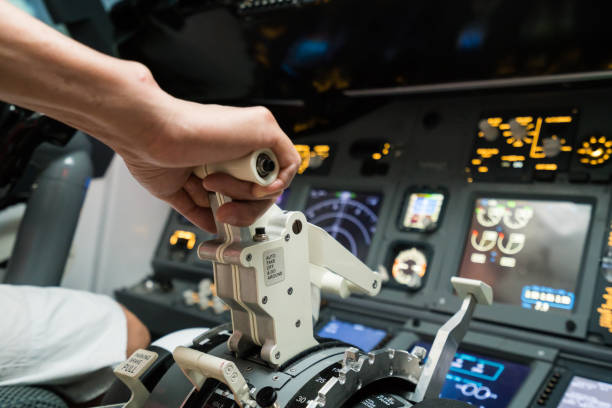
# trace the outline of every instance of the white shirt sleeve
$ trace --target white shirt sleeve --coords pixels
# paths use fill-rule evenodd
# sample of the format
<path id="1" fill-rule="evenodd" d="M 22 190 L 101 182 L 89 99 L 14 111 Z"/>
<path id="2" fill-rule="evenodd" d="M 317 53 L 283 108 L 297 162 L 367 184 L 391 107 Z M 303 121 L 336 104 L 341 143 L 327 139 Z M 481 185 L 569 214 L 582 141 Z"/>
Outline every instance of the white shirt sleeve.
<path id="1" fill-rule="evenodd" d="M 66 384 L 83 375 L 107 366 L 113 365 L 126 359 L 127 325 L 124 313 L 119 304 L 110 297 L 63 288 L 51 287 L 14 286 L 0 284 L 0 386 L 8 385 L 45 384 Z"/>

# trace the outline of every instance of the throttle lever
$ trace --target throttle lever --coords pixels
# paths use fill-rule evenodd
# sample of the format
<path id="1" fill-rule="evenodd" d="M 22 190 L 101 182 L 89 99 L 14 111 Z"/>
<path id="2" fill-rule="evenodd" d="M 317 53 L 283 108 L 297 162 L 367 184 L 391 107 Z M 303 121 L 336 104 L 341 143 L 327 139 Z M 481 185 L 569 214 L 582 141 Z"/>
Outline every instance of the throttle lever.
<path id="1" fill-rule="evenodd" d="M 219 222 L 216 216 L 219 207 L 232 200 L 228 196 L 212 192 L 209 197 L 218 232 L 218 238 L 200 244 L 197 251 L 200 259 L 212 261 L 217 295 L 230 307 L 233 331 L 228 341 L 228 349 L 241 356 L 259 347 L 261 359 L 276 367 L 317 344 L 313 334 L 313 313 L 318 304 L 312 285 L 345 296 L 355 292 L 376 295 L 381 289 L 380 276 L 371 270 L 323 230 L 309 223 L 303 213 L 296 211 L 281 211 L 275 204 L 249 227 L 240 228 Z M 195 168 L 194 173 L 201 178 L 219 172 L 264 186 L 269 185 L 278 177 L 279 165 L 274 153 L 268 149 L 260 149 L 242 158 L 227 162 L 209 164 Z"/>
<path id="2" fill-rule="evenodd" d="M 225 162 L 211 163 L 193 168 L 193 173 L 198 177 L 203 179 L 209 175 L 216 173 L 223 173 L 228 174 L 240 180 L 252 182 L 264 186 L 270 185 L 278 176 L 280 168 L 276 155 L 269 149 L 259 149 L 243 157 Z M 209 201 L 217 229 L 219 239 L 228 242 L 239 242 L 247 237 L 246 233 L 249 229 L 244 229 L 219 222 L 216 215 L 219 207 L 233 200 L 229 197 L 220 193 L 210 192 L 208 194 Z M 223 258 L 218 260 L 222 262 Z"/>
<path id="3" fill-rule="evenodd" d="M 414 401 L 419 402 L 425 399 L 438 398 L 453 360 L 459 344 L 467 332 L 472 315 L 477 304 L 491 305 L 493 301 L 493 292 L 490 286 L 479 280 L 468 279 L 459 277 L 452 277 L 451 282 L 458 296 L 463 299 L 462 307 L 439 329 L 429 352 L 427 361 L 424 367 L 420 378 L 412 397 Z"/>

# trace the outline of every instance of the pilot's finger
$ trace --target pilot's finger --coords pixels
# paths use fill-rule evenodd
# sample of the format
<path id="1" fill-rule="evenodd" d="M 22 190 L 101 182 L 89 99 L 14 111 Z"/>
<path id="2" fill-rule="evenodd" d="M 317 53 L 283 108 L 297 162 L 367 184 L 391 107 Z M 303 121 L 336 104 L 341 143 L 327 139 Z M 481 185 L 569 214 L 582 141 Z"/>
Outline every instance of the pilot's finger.
<path id="1" fill-rule="evenodd" d="M 174 194 L 164 199 L 167 202 L 176 210 L 188 219 L 192 223 L 200 228 L 212 233 L 216 233 L 216 227 L 211 209 L 206 207 L 198 206 L 187 192 L 183 188 Z"/>
<path id="2" fill-rule="evenodd" d="M 197 176 L 191 175 L 184 185 L 184 189 L 191 198 L 195 204 L 201 207 L 210 207 L 208 196 L 208 192 L 203 186 L 201 181 Z"/>
<path id="3" fill-rule="evenodd" d="M 268 200 L 248 201 L 232 201 L 221 206 L 217 212 L 217 218 L 218 220 L 235 226 L 244 227 L 252 225 L 275 201 L 275 199 Z"/>
<path id="4" fill-rule="evenodd" d="M 202 182 L 202 184 L 206 190 L 217 192 L 230 197 L 235 200 L 269 200 L 279 193 L 271 193 L 263 197 L 255 197 L 252 192 L 253 187 L 253 183 L 240 180 L 226 174 L 220 173 L 216 173 L 206 177 Z"/>

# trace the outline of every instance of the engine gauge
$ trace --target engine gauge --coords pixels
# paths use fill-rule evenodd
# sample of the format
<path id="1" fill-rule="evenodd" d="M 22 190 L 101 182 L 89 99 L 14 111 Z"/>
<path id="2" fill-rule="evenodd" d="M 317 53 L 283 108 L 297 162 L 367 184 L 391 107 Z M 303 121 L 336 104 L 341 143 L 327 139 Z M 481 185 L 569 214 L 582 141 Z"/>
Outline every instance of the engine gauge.
<path id="1" fill-rule="evenodd" d="M 438 226 L 441 220 L 445 203 L 446 194 L 442 191 L 430 190 L 412 189 L 407 192 L 405 203 L 405 207 L 400 225 L 401 229 L 412 231 L 429 232 L 434 231 Z"/>
<path id="2" fill-rule="evenodd" d="M 483 200 L 482 205 L 479 205 L 475 210 L 477 220 L 480 225 L 484 227 L 493 227 L 499 224 L 503 217 L 506 211 L 505 207 L 501 205 L 495 200 Z"/>
<path id="3" fill-rule="evenodd" d="M 412 291 L 418 291 L 424 286 L 427 278 L 428 268 L 432 253 L 431 249 L 427 244 L 404 242 L 399 242 L 392 247 L 388 255 L 384 270 L 390 272 L 387 285 L 398 287 Z"/>
<path id="4" fill-rule="evenodd" d="M 413 290 L 417 290 L 421 288 L 427 271 L 427 258 L 423 252 L 414 247 L 409 249 L 401 251 L 395 258 L 392 269 L 392 275 L 395 281 Z"/>
<path id="5" fill-rule="evenodd" d="M 508 228 L 515 229 L 520 229 L 526 227 L 529 222 L 534 214 L 532 207 L 528 206 L 528 205 L 516 207 L 515 203 L 511 201 L 508 202 L 508 207 L 505 212 L 503 217 L 504 223 Z"/>

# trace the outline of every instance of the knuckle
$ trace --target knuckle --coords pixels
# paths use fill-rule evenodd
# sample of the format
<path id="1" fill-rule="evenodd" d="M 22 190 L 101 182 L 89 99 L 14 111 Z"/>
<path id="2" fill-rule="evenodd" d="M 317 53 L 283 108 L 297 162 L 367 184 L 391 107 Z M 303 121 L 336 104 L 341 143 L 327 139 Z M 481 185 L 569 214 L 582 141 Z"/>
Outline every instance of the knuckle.
<path id="1" fill-rule="evenodd" d="M 268 108 L 261 106 L 257 106 L 252 108 L 256 118 L 255 120 L 258 138 L 263 146 L 270 147 L 276 145 L 278 137 L 278 132 L 279 128 L 273 115 Z"/>
<path id="2" fill-rule="evenodd" d="M 296 168 L 297 171 L 297 167 L 301 164 L 301 158 L 297 152 L 298 151 L 294 151 L 292 155 L 292 160 L 291 158 L 292 163 Z"/>
<path id="3" fill-rule="evenodd" d="M 132 71 L 135 78 L 137 82 L 145 84 L 155 84 L 155 81 L 151 71 L 147 66 L 139 62 L 135 61 L 130 61 Z"/>
<path id="4" fill-rule="evenodd" d="M 280 182 L 281 182 L 280 189 L 283 190 L 289 187 L 289 184 L 287 179 L 285 178 L 279 178 Z"/>
<path id="5" fill-rule="evenodd" d="M 253 108 L 256 112 L 261 121 L 268 124 L 272 123 L 276 124 L 276 121 L 273 114 L 272 113 L 269 109 L 263 106 L 257 106 Z"/>

